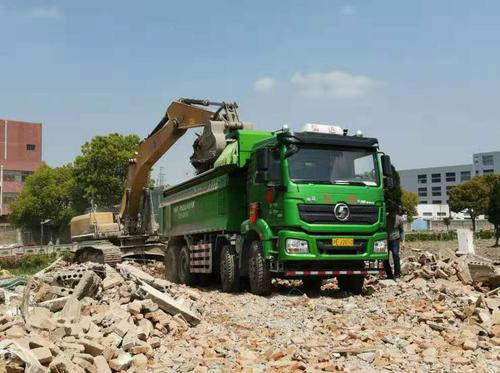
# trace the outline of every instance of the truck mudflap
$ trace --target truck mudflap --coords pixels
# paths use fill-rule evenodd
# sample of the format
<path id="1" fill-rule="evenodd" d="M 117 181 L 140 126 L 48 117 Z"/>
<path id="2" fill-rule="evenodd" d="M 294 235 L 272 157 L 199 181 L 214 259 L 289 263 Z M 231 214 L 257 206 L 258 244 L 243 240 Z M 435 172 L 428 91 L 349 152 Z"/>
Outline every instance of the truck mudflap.
<path id="1" fill-rule="evenodd" d="M 385 273 L 384 270 L 380 270 L 331 270 L 309 271 L 285 271 L 283 276 L 290 277 L 301 276 L 299 277 L 307 276 L 328 276 L 351 275 L 361 275 L 365 276 L 370 275 L 382 275 Z"/>

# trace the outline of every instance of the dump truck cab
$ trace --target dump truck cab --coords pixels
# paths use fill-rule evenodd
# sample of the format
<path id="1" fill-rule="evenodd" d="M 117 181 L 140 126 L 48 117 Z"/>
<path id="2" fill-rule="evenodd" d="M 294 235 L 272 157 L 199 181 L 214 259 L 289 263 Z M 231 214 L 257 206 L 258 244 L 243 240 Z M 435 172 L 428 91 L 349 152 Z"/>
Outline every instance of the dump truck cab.
<path id="1" fill-rule="evenodd" d="M 355 136 L 350 136 L 338 127 L 308 124 L 301 133 L 293 133 L 285 129 L 273 136 L 254 145 L 248 167 L 247 189 L 249 216 L 242 224 L 241 235 L 258 237 L 261 242 L 263 255 L 273 276 L 304 279 L 312 285 L 327 277 L 337 277 L 339 282 L 362 283 L 362 276 L 371 273 L 378 274 L 383 268 L 382 262 L 387 259 L 387 249 L 386 216 L 384 198 L 384 185 L 390 184 L 390 159 L 378 151 L 378 139 Z M 359 283 L 345 286 L 359 291 Z"/>
<path id="2" fill-rule="evenodd" d="M 240 278 L 248 278 L 252 293 L 264 295 L 270 293 L 272 278 L 286 278 L 301 279 L 305 286 L 318 288 L 324 279 L 336 277 L 341 288 L 356 293 L 361 292 L 365 275 L 383 272 L 383 261 L 387 259 L 386 209 L 383 190 L 392 185 L 390 158 L 379 151 L 377 140 L 359 134 L 352 136 L 338 127 L 314 124 L 307 124 L 302 132 L 291 132 L 287 127 L 273 133 L 248 129 L 234 129 L 226 133 L 227 144 L 210 169 L 185 182 L 164 190 L 160 225 L 169 242 L 165 259 L 167 276 L 171 281 L 194 284 L 203 273 L 219 273 L 224 291 L 237 291 L 240 287 Z"/>

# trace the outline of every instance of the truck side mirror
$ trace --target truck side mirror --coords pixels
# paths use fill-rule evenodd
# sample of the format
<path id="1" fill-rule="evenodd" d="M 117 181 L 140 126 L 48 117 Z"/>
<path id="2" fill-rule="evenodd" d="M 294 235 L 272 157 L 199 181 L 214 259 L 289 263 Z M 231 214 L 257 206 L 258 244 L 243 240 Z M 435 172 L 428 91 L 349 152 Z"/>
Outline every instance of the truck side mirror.
<path id="1" fill-rule="evenodd" d="M 382 167 L 382 171 L 384 176 L 388 177 L 392 177 L 392 166 L 390 156 L 386 155 L 382 155 L 381 159 Z"/>
<path id="2" fill-rule="evenodd" d="M 263 147 L 256 150 L 256 168 L 255 183 L 266 183 L 270 180 L 269 172 L 270 156 L 270 152 L 268 148 Z"/>

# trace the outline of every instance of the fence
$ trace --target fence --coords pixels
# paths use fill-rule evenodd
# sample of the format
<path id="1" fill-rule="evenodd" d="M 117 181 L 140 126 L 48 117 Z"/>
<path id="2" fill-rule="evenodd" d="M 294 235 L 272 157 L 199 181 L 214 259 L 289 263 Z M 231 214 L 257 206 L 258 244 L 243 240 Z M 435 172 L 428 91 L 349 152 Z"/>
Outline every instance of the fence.
<path id="1" fill-rule="evenodd" d="M 444 223 L 443 220 L 428 220 L 418 219 L 412 223 L 411 228 L 409 223 L 405 221 L 404 227 L 406 232 L 413 231 L 426 231 L 443 232 L 448 230 L 451 231 L 455 231 L 462 228 L 472 230 L 472 222 L 470 219 L 466 220 L 451 220 L 448 228 Z M 494 231 L 494 226 L 486 220 L 476 220 L 476 231 Z"/>

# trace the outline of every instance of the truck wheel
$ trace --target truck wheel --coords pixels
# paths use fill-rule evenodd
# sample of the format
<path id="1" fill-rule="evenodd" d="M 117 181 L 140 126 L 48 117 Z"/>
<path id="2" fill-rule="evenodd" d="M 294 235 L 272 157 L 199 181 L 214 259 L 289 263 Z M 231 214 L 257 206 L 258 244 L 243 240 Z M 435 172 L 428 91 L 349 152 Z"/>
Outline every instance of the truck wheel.
<path id="1" fill-rule="evenodd" d="M 357 295 L 361 294 L 363 288 L 364 282 L 365 277 L 357 275 L 341 275 L 337 277 L 338 286 L 341 290 L 350 292 Z"/>
<path id="2" fill-rule="evenodd" d="M 179 276 L 177 262 L 179 258 L 179 248 L 176 246 L 169 246 L 167 250 L 164 261 L 166 277 L 167 280 L 174 283 L 179 283 Z"/>
<path id="3" fill-rule="evenodd" d="M 195 284 L 196 275 L 190 272 L 190 255 L 188 246 L 183 246 L 180 252 L 178 269 L 179 279 L 181 283 L 190 286 Z"/>
<path id="4" fill-rule="evenodd" d="M 249 277 L 250 289 L 253 294 L 265 296 L 271 294 L 271 286 L 272 280 L 270 272 L 262 253 L 262 243 L 258 240 L 256 240 L 251 243 L 250 248 L 250 255 L 248 263 L 248 273 Z"/>
<path id="5" fill-rule="evenodd" d="M 304 278 L 302 281 L 303 286 L 306 291 L 308 291 L 319 292 L 323 283 L 322 279 L 320 278 Z"/>
<path id="6" fill-rule="evenodd" d="M 220 258 L 220 269 L 221 287 L 224 292 L 235 292 L 239 291 L 240 287 L 240 281 L 239 268 L 238 257 L 234 248 L 229 245 L 223 246 Z"/>

